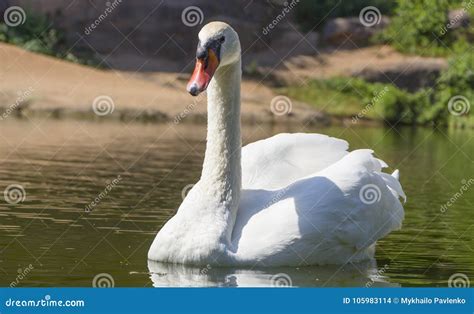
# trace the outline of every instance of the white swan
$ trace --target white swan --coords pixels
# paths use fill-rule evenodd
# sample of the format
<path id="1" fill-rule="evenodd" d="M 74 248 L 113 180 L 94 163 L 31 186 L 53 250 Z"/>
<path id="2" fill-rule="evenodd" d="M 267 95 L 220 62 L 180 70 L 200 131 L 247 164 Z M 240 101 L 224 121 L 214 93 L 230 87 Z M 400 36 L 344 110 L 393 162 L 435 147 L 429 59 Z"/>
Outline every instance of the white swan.
<path id="1" fill-rule="evenodd" d="M 208 23 L 200 32 L 195 69 L 187 89 L 193 96 L 208 89 L 208 122 L 207 145 L 201 178 L 188 194 L 176 213 L 158 233 L 148 253 L 148 259 L 155 261 L 185 264 L 227 266 L 282 266 L 347 263 L 373 258 L 375 242 L 400 226 L 405 213 L 398 197 L 406 198 L 398 181 L 398 170 L 391 175 L 381 172 L 385 162 L 373 157 L 371 150 L 358 150 L 348 153 L 348 142 L 318 134 L 281 134 L 241 147 L 240 116 L 241 53 L 238 35 L 229 25 L 221 22 Z"/>

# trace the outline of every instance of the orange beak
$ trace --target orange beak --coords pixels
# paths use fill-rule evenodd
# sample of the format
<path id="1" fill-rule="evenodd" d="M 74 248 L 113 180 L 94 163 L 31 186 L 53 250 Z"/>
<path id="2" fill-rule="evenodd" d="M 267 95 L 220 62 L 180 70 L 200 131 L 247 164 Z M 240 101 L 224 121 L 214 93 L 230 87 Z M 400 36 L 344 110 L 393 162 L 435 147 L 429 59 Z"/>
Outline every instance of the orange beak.
<path id="1" fill-rule="evenodd" d="M 191 95 L 196 96 L 200 93 L 206 90 L 219 64 L 218 57 L 212 49 L 208 49 L 208 53 L 206 58 L 197 58 L 195 68 L 193 73 L 187 85 L 187 90 Z"/>

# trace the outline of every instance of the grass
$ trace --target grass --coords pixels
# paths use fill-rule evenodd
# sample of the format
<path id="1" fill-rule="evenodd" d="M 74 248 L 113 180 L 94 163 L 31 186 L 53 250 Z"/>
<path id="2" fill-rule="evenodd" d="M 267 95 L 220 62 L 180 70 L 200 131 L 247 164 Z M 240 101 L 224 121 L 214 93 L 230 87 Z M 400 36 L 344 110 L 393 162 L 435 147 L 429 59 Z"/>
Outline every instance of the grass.
<path id="1" fill-rule="evenodd" d="M 331 86 L 330 81 L 320 80 L 313 80 L 307 85 L 285 87 L 280 89 L 279 92 L 286 95 L 291 98 L 310 104 L 317 109 L 324 111 L 330 114 L 342 116 L 357 115 L 364 107 L 361 96 L 356 93 L 350 92 L 342 92 Z"/>
<path id="2" fill-rule="evenodd" d="M 392 124 L 426 125 L 447 125 L 460 128 L 474 128 L 474 120 L 472 115 L 454 116 L 448 112 L 448 100 L 438 96 L 444 93 L 439 90 L 423 90 L 413 93 L 402 90 L 391 84 L 375 83 L 370 83 L 358 78 L 351 78 L 338 77 L 334 78 L 310 81 L 307 85 L 290 86 L 278 89 L 278 92 L 291 98 L 311 105 L 315 108 L 336 116 L 358 119 L 369 119 L 383 121 Z"/>
<path id="3" fill-rule="evenodd" d="M 413 123 L 413 113 L 404 111 L 411 110 L 409 106 L 414 100 L 415 96 L 418 97 L 418 94 L 410 94 L 399 89 L 392 84 L 374 83 L 369 83 L 359 78 L 336 77 L 328 79 L 310 81 L 307 85 L 301 86 L 290 86 L 279 90 L 279 92 L 285 94 L 289 97 L 310 104 L 317 109 L 322 110 L 330 114 L 345 117 L 357 117 L 361 119 L 386 120 L 390 122 L 398 122 L 403 116 L 402 123 Z"/>

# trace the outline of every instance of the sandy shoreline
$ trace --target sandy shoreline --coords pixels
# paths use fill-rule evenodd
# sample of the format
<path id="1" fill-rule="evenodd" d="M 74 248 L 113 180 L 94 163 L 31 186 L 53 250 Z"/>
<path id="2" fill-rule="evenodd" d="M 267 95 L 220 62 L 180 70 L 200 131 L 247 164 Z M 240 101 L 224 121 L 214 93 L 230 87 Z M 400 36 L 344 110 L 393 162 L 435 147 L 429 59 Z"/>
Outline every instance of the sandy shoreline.
<path id="1" fill-rule="evenodd" d="M 56 118 L 72 117 L 76 118 L 133 120 L 159 122 L 167 121 L 186 122 L 198 122 L 205 121 L 206 113 L 206 97 L 192 97 L 186 92 L 185 87 L 188 73 L 134 73 L 111 70 L 100 70 L 29 52 L 11 45 L 0 43 L 0 80 L 1 84 L 0 105 L 2 117 L 17 116 L 50 116 Z M 313 118 L 317 121 L 327 119 L 324 115 L 304 104 L 292 102 L 290 115 L 274 115 L 271 110 L 272 99 L 276 96 L 271 89 L 256 81 L 245 80 L 242 84 L 242 118 L 244 122 L 302 121 Z M 95 100 L 103 111 L 104 115 L 97 115 L 92 108 Z"/>
<path id="2" fill-rule="evenodd" d="M 114 70 L 101 70 L 30 52 L 12 45 L 0 43 L 0 121 L 14 116 L 27 117 L 43 116 L 55 118 L 69 118 L 158 122 L 181 122 L 206 123 L 206 97 L 191 97 L 186 91 L 185 86 L 190 73 L 146 72 L 133 73 Z M 382 72 L 399 64 L 413 65 L 420 61 L 420 57 L 403 55 L 386 46 L 375 46 L 356 50 L 326 53 L 316 56 L 297 56 L 286 61 L 281 67 L 271 72 L 272 77 L 278 81 L 302 85 L 306 80 L 336 76 L 350 76 L 365 69 Z M 271 88 L 267 86 L 259 79 L 249 79 L 245 77 L 242 83 L 242 122 L 247 123 L 300 123 L 322 125 L 343 123 L 351 118 L 330 116 L 306 104 L 292 100 L 283 100 L 283 108 L 275 109 L 278 96 Z M 441 59 L 425 58 L 428 63 L 443 63 Z M 101 110 L 98 115 L 93 109 L 94 105 Z M 375 121 L 365 121 L 369 123 L 378 123 Z"/>

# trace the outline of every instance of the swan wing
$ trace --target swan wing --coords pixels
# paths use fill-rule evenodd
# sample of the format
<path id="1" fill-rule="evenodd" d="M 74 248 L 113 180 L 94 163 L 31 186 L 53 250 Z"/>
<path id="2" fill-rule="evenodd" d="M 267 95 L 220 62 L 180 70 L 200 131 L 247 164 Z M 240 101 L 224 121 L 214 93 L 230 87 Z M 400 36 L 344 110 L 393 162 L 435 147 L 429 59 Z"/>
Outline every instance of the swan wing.
<path id="1" fill-rule="evenodd" d="M 348 144 L 346 141 L 319 134 L 293 133 L 295 134 L 281 133 L 269 138 L 246 145 L 242 150 L 242 185 L 244 189 L 268 189 L 272 190 L 284 187 L 298 179 L 321 170 L 325 168 L 339 160 L 347 154 Z"/>
<path id="2" fill-rule="evenodd" d="M 236 259 L 244 264 L 250 261 L 267 266 L 327 264 L 338 264 L 369 259 L 373 257 L 375 242 L 392 231 L 400 228 L 404 215 L 404 211 L 398 197 L 406 198 L 397 177 L 397 171 L 393 176 L 382 172 L 383 162 L 373 157 L 371 150 L 357 150 L 348 154 L 338 161 L 313 175 L 300 179 L 286 187 L 275 191 L 263 190 L 244 190 L 233 234 L 233 241 Z"/>

